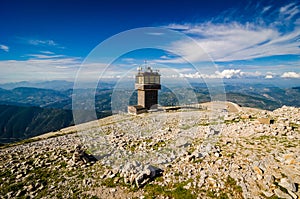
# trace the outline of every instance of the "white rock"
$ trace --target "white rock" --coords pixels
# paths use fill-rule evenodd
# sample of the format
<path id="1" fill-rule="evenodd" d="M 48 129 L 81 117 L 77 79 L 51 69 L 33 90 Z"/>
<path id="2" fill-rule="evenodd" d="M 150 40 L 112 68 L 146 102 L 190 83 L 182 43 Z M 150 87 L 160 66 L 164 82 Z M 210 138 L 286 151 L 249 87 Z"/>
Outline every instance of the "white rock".
<path id="1" fill-rule="evenodd" d="M 279 185 L 287 189 L 288 190 L 295 192 L 297 191 L 295 183 L 291 182 L 288 178 L 282 178 L 279 183 Z"/>
<path id="2" fill-rule="evenodd" d="M 274 190 L 274 192 L 279 198 L 290 199 L 294 199 L 288 194 L 283 192 L 278 188 Z"/>

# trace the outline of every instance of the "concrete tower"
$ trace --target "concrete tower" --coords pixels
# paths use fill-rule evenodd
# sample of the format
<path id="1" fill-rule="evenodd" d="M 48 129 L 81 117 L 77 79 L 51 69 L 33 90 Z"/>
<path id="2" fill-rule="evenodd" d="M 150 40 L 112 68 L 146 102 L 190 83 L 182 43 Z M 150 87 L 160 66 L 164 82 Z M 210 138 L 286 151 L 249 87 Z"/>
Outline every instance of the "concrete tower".
<path id="1" fill-rule="evenodd" d="M 140 66 L 136 75 L 135 88 L 138 92 L 138 105 L 134 106 L 128 107 L 128 111 L 131 113 L 137 114 L 152 109 L 157 109 L 158 105 L 158 92 L 161 88 L 160 79 L 160 75 L 158 71 L 153 71 L 151 67 L 147 67 L 143 70 Z"/>

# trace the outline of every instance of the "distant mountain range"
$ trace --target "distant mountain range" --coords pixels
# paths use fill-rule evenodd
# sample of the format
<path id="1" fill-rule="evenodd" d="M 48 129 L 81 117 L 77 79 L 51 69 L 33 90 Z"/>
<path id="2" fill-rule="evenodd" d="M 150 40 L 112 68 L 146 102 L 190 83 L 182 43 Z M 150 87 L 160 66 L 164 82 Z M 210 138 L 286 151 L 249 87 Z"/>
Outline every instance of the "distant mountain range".
<path id="1" fill-rule="evenodd" d="M 73 125 L 72 110 L 47 109 L 36 107 L 25 107 L 6 105 L 0 105 L 0 143 L 5 143 L 17 141 L 39 135 L 46 132 L 55 131 L 68 126 Z"/>
<path id="2" fill-rule="evenodd" d="M 21 87 L 27 87 L 34 88 L 49 89 L 53 90 L 62 91 L 72 89 L 73 89 L 74 83 L 74 82 L 67 81 L 61 80 L 54 80 L 52 81 L 39 81 L 35 82 L 25 81 L 9 83 L 6 83 L 0 84 L 0 88 L 10 90 Z M 116 81 L 110 81 L 108 82 L 99 82 L 98 84 L 98 88 L 100 84 L 102 88 L 113 88 L 114 84 L 115 86 Z M 94 84 L 92 83 L 86 82 L 80 84 L 82 88 L 90 88 L 94 87 Z"/>
<path id="3" fill-rule="evenodd" d="M 60 81 L 53 81 L 49 82 L 35 83 L 25 82 L 0 85 L 0 113 L 0 143 L 10 142 L 30 137 L 41 134 L 45 132 L 54 131 L 73 124 L 72 105 L 72 96 L 73 90 L 70 82 Z M 286 88 L 281 88 L 260 84 L 225 84 L 226 100 L 236 103 L 242 106 L 271 110 L 278 108 L 284 105 L 300 107 L 300 87 Z M 169 88 L 163 87 L 159 94 L 159 104 L 165 106 L 178 105 L 181 99 L 186 97 L 184 94 L 188 89 L 194 93 L 199 103 L 211 101 L 209 91 L 205 84 L 200 84 L 192 83 L 190 88 L 183 88 L 179 87 Z M 114 83 L 101 83 L 101 89 L 97 88 L 95 96 L 95 108 L 98 118 L 102 118 L 112 114 L 111 105 L 111 100 L 114 89 Z M 134 91 L 129 100 L 130 105 L 137 103 L 137 93 Z M 38 83 L 39 88 L 29 87 L 14 87 L 18 85 L 33 85 L 37 86 Z M 121 93 L 131 93 L 132 91 L 125 86 Z M 82 89 L 82 93 L 90 92 L 90 89 Z M 181 96 L 175 95 L 175 93 L 183 93 Z M 125 106 L 123 111 L 127 111 Z M 56 89 L 49 89 L 54 87 Z"/>
<path id="4" fill-rule="evenodd" d="M 40 88 L 44 89 L 63 90 L 67 90 L 73 88 L 73 82 L 66 81 L 60 80 L 55 80 L 51 81 L 33 82 L 25 81 L 10 83 L 6 83 L 0 84 L 0 88 L 6 89 L 10 90 L 15 88 L 22 87 Z"/>

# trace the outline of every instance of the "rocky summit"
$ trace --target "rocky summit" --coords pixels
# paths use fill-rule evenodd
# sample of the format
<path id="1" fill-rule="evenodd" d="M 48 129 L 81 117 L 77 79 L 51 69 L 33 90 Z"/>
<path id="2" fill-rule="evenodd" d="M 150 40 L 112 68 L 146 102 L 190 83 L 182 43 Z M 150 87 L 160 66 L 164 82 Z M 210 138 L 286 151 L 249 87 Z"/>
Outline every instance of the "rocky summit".
<path id="1" fill-rule="evenodd" d="M 57 132 L 53 132 L 18 143 L 5 146 L 0 149 L 0 198 L 155 198 L 249 198 L 277 198 L 296 199 L 300 197 L 300 108 L 284 106 L 273 111 L 269 111 L 240 107 L 232 103 L 226 103 L 219 107 L 208 103 L 198 108 L 188 108 L 154 112 L 137 115 L 121 114 L 115 115 L 99 120 L 63 129 Z"/>

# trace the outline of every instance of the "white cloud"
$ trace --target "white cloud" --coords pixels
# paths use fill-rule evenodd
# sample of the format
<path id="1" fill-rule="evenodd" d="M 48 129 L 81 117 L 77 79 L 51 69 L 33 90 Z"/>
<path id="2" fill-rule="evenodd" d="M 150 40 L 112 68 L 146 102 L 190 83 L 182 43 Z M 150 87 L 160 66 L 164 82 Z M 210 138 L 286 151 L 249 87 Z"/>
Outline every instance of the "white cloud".
<path id="1" fill-rule="evenodd" d="M 238 77 L 242 76 L 242 74 L 241 70 L 238 70 L 231 69 L 227 70 L 223 70 L 222 72 L 216 71 L 216 77 L 219 78 L 229 78 Z"/>
<path id="2" fill-rule="evenodd" d="M 264 77 L 267 79 L 272 79 L 273 77 L 274 76 L 269 74 Z"/>
<path id="3" fill-rule="evenodd" d="M 6 60 L 0 61 L 0 83 L 14 82 L 23 81 L 37 81 L 39 80 L 44 81 L 53 80 L 84 81 L 88 82 L 91 81 L 96 81 L 100 78 L 116 78 L 124 75 L 125 74 L 132 74 L 132 75 L 136 72 L 135 67 L 133 71 L 132 68 L 134 67 L 128 68 L 128 64 L 126 64 L 126 67 L 122 65 L 109 65 L 109 68 L 107 63 L 89 62 L 82 65 L 82 59 L 77 57 L 68 57 L 64 55 L 52 55 L 32 54 L 29 59 L 25 60 Z"/>
<path id="4" fill-rule="evenodd" d="M 29 40 L 29 42 L 28 40 L 29 44 L 34 45 L 39 45 L 54 46 L 58 46 L 58 44 L 52 40 Z"/>
<path id="5" fill-rule="evenodd" d="M 290 3 L 290 4 L 283 6 L 279 9 L 280 13 L 286 13 L 289 9 L 295 5 L 294 3 Z"/>
<path id="6" fill-rule="evenodd" d="M 9 50 L 9 47 L 5 45 L 0 45 L 0 49 L 6 52 L 10 51 Z"/>
<path id="7" fill-rule="evenodd" d="M 213 79 L 221 79 L 240 78 L 244 76 L 245 76 L 246 73 L 245 73 L 238 69 L 239 70 L 233 69 L 226 69 L 222 71 L 217 71 L 213 74 L 202 74 L 198 72 L 194 73 L 183 74 L 182 72 L 180 75 L 180 77 L 191 78 L 196 78 Z"/>
<path id="8" fill-rule="evenodd" d="M 191 27 L 190 26 L 189 24 L 179 24 L 174 23 L 170 24 L 164 27 L 167 28 L 178 30 L 187 30 Z"/>
<path id="9" fill-rule="evenodd" d="M 280 76 L 283 78 L 300 78 L 300 73 L 292 72 L 285 72 Z"/>
<path id="10" fill-rule="evenodd" d="M 231 19 L 231 22 L 215 23 L 211 21 L 202 23 L 196 23 L 170 24 L 165 27 L 183 32 L 192 37 L 209 55 L 209 56 L 204 56 L 204 54 L 198 51 L 192 41 L 184 40 L 173 42 L 169 47 L 170 50 L 183 54 L 183 58 L 187 58 L 192 61 L 208 61 L 210 56 L 214 61 L 225 61 L 246 60 L 271 56 L 280 55 L 300 55 L 300 42 L 299 38 L 300 34 L 300 23 L 296 16 L 300 13 L 299 5 L 293 4 L 289 4 L 280 8 L 275 12 L 272 6 L 267 6 L 262 8 L 258 17 L 257 16 L 253 22 L 244 22 L 242 23 L 235 21 L 237 19 Z M 166 63 L 181 63 L 185 60 L 181 59 L 161 60 L 159 61 Z M 264 13 L 272 9 L 272 15 L 268 16 Z M 292 24 L 292 27 L 286 27 Z"/>
<path id="11" fill-rule="evenodd" d="M 234 22 L 230 24 L 215 24 L 209 23 L 190 25 L 190 29 L 183 31 L 188 34 L 192 34 L 195 38 L 195 41 L 209 54 L 214 61 L 222 61 L 245 60 L 270 56 L 277 55 L 293 54 L 296 55 L 300 54 L 300 41 L 296 39 L 299 37 L 300 28 L 296 28 L 292 31 L 288 33 L 282 33 L 276 29 L 268 27 L 259 27 L 252 24 L 245 24 L 245 25 Z M 184 40 L 175 42 L 169 46 L 170 50 L 181 53 L 190 60 L 197 61 L 210 60 L 203 53 L 196 51 L 195 46 L 189 41 Z M 161 60 L 165 62 L 168 61 L 179 62 L 178 60 Z"/>
<path id="12" fill-rule="evenodd" d="M 78 69 L 80 64 L 77 60 L 73 58 L 55 59 L 38 59 L 34 59 L 24 60 L 10 60 L 0 61 L 0 67 L 1 73 L 0 75 L 1 83 L 8 82 L 28 81 L 43 80 L 56 80 L 60 79 L 67 80 L 73 80 Z M 58 68 L 63 66 L 67 68 Z"/>
<path id="13" fill-rule="evenodd" d="M 169 59 L 169 57 L 165 55 L 159 57 L 162 59 Z"/>
<path id="14" fill-rule="evenodd" d="M 26 56 L 39 59 L 47 59 L 58 58 L 65 57 L 64 55 L 60 55 L 48 54 L 29 54 Z"/>
<path id="15" fill-rule="evenodd" d="M 254 71 L 256 72 L 241 72 L 241 75 L 247 77 L 258 77 L 262 76 L 262 73 L 258 71 Z"/>
<path id="16" fill-rule="evenodd" d="M 264 13 L 268 11 L 269 11 L 272 6 L 267 6 L 263 8 L 262 13 Z"/>
<path id="17" fill-rule="evenodd" d="M 40 53 L 53 55 L 54 54 L 56 53 L 49 51 L 40 51 Z"/>
<path id="18" fill-rule="evenodd" d="M 295 3 L 291 3 L 287 5 L 280 8 L 280 10 L 279 10 L 282 17 L 283 17 L 287 20 L 289 20 L 294 17 L 294 16 L 300 12 L 299 8 L 298 7 Z"/>
<path id="19" fill-rule="evenodd" d="M 68 57 L 64 55 L 57 55 L 49 51 L 41 52 L 45 54 L 31 54 L 26 56 L 29 57 L 25 60 L 4 60 L 0 61 L 0 72 L 1 70 L 0 77 L 1 83 L 6 82 L 28 81 L 43 80 L 60 80 L 58 79 L 67 80 L 74 80 L 77 71 L 80 67 L 81 62 L 81 58 L 75 57 Z"/>
<path id="20" fill-rule="evenodd" d="M 122 61 L 129 64 L 133 64 L 137 62 L 137 60 L 133 58 L 122 58 Z"/>
<path id="21" fill-rule="evenodd" d="M 164 35 L 164 33 L 160 32 L 150 32 L 146 34 L 150 35 L 159 36 Z"/>

